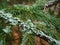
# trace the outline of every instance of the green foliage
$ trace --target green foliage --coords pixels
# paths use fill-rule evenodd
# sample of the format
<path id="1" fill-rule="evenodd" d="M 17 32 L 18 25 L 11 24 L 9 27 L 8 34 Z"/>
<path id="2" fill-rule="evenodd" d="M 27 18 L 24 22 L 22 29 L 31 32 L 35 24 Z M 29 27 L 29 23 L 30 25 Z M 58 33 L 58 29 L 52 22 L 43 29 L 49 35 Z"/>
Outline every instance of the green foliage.
<path id="1" fill-rule="evenodd" d="M 11 30 L 10 30 L 11 29 L 11 25 L 17 25 L 18 24 L 18 21 L 14 19 L 18 19 L 18 20 L 21 20 L 24 21 L 24 23 L 30 28 L 31 27 L 32 28 L 32 27 L 35 27 L 36 28 L 35 31 L 39 32 L 38 31 L 43 31 L 47 35 L 52 37 L 55 38 L 55 39 L 60 40 L 60 36 L 59 36 L 60 33 L 59 32 L 60 32 L 60 18 L 57 18 L 50 15 L 49 12 L 46 14 L 43 12 L 43 8 L 46 1 L 46 0 L 41 0 L 41 1 L 38 1 L 39 3 L 36 3 L 31 6 L 28 6 L 28 5 L 21 5 L 22 4 L 14 5 L 12 7 L 9 8 L 5 8 L 5 9 L 4 8 L 2 12 L 0 11 L 0 19 L 2 17 L 3 21 L 2 20 L 0 21 L 0 40 L 3 40 L 3 43 L 5 43 L 6 36 L 8 34 L 9 35 L 9 33 Z M 22 44 L 21 45 L 34 45 L 34 36 L 36 36 L 33 34 L 33 32 L 30 31 L 31 30 L 25 29 L 21 31 L 23 35 L 22 35 Z M 10 22 L 8 23 L 9 24 L 8 26 L 4 25 L 4 23 Z M 34 20 L 39 20 L 37 22 L 34 22 Z M 27 21 L 29 18 L 31 21 Z M 12 13 L 10 14 L 10 13 Z M 11 15 L 11 14 L 13 14 Z M 33 25 L 34 24 L 34 26 Z M 38 29 L 36 30 L 36 29 Z M 26 30 L 24 31 L 24 30 Z M 27 43 L 28 42 L 28 43 Z"/>
<path id="2" fill-rule="evenodd" d="M 8 3 L 8 1 L 6 0 L 0 0 L 0 9 L 6 8 Z"/>

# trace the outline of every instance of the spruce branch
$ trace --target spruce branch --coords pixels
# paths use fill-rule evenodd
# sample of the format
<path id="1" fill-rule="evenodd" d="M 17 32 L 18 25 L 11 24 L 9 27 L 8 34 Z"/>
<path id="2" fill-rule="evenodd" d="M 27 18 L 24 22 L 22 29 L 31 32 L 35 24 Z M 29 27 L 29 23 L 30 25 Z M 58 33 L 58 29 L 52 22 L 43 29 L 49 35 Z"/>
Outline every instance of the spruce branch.
<path id="1" fill-rule="evenodd" d="M 0 18 L 2 18 L 8 20 L 10 23 L 9 24 L 11 24 L 11 25 L 16 25 L 19 24 L 19 26 L 23 27 L 24 28 L 28 29 L 28 30 L 31 30 L 31 32 L 33 32 L 35 35 L 43 39 L 50 43 L 51 45 L 60 45 L 57 40 L 54 39 L 55 39 L 49 36 L 48 36 L 41 31 L 36 32 L 35 30 L 37 29 L 33 27 L 30 26 L 29 28 L 28 26 L 25 25 L 24 22 L 20 21 L 19 18 L 14 17 L 10 15 L 10 16 L 7 16 L 7 14 L 5 14 L 4 12 L 2 13 L 2 11 L 0 11 Z M 9 14 L 8 15 L 9 15 Z"/>

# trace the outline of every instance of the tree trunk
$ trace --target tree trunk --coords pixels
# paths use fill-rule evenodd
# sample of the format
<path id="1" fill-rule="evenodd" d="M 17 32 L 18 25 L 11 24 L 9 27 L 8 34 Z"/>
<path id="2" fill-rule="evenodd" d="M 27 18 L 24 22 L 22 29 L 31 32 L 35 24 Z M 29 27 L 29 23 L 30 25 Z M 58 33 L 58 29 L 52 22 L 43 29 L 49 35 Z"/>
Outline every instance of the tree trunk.
<path id="1" fill-rule="evenodd" d="M 50 45 L 48 42 L 42 39 L 41 40 L 41 45 Z"/>
<path id="2" fill-rule="evenodd" d="M 12 45 L 20 45 L 21 39 L 20 41 L 21 36 L 21 33 L 19 31 L 18 26 L 13 26 L 12 31 L 12 38 L 13 36 L 12 40 L 13 38 Z"/>
<path id="3" fill-rule="evenodd" d="M 35 45 L 41 45 L 41 39 L 39 37 L 35 36 L 34 42 L 35 40 Z"/>
<path id="4" fill-rule="evenodd" d="M 48 42 L 43 39 L 42 39 L 39 37 L 35 36 L 35 40 L 34 38 L 35 41 L 35 45 L 50 45 Z"/>

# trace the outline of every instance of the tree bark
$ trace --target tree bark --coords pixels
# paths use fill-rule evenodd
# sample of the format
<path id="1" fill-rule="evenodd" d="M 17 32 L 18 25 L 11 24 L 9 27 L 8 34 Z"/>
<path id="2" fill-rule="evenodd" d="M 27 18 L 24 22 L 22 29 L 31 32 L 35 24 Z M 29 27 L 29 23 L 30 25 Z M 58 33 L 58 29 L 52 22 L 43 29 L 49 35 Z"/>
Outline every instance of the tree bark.
<path id="1" fill-rule="evenodd" d="M 42 39 L 41 40 L 41 45 L 50 45 L 48 42 Z"/>
<path id="2" fill-rule="evenodd" d="M 34 41 L 35 39 L 35 45 L 50 45 L 48 42 L 41 38 L 37 36 L 36 35 Z"/>
<path id="3" fill-rule="evenodd" d="M 12 40 L 13 38 L 12 45 L 20 45 L 21 39 L 20 41 L 21 36 L 21 33 L 19 31 L 18 26 L 13 26 L 12 31 L 12 38 L 13 36 Z"/>
<path id="4" fill-rule="evenodd" d="M 41 39 L 39 37 L 35 36 L 34 42 L 35 40 L 35 45 L 41 45 Z"/>

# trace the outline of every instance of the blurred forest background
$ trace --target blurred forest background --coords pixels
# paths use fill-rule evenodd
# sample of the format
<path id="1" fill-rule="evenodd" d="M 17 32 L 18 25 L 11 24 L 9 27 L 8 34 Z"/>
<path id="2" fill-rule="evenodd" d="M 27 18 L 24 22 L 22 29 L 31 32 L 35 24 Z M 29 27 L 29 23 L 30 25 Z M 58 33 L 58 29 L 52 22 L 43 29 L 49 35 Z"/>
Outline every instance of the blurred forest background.
<path id="1" fill-rule="evenodd" d="M 0 0 L 0 45 L 60 45 L 60 1 L 58 0 Z"/>

